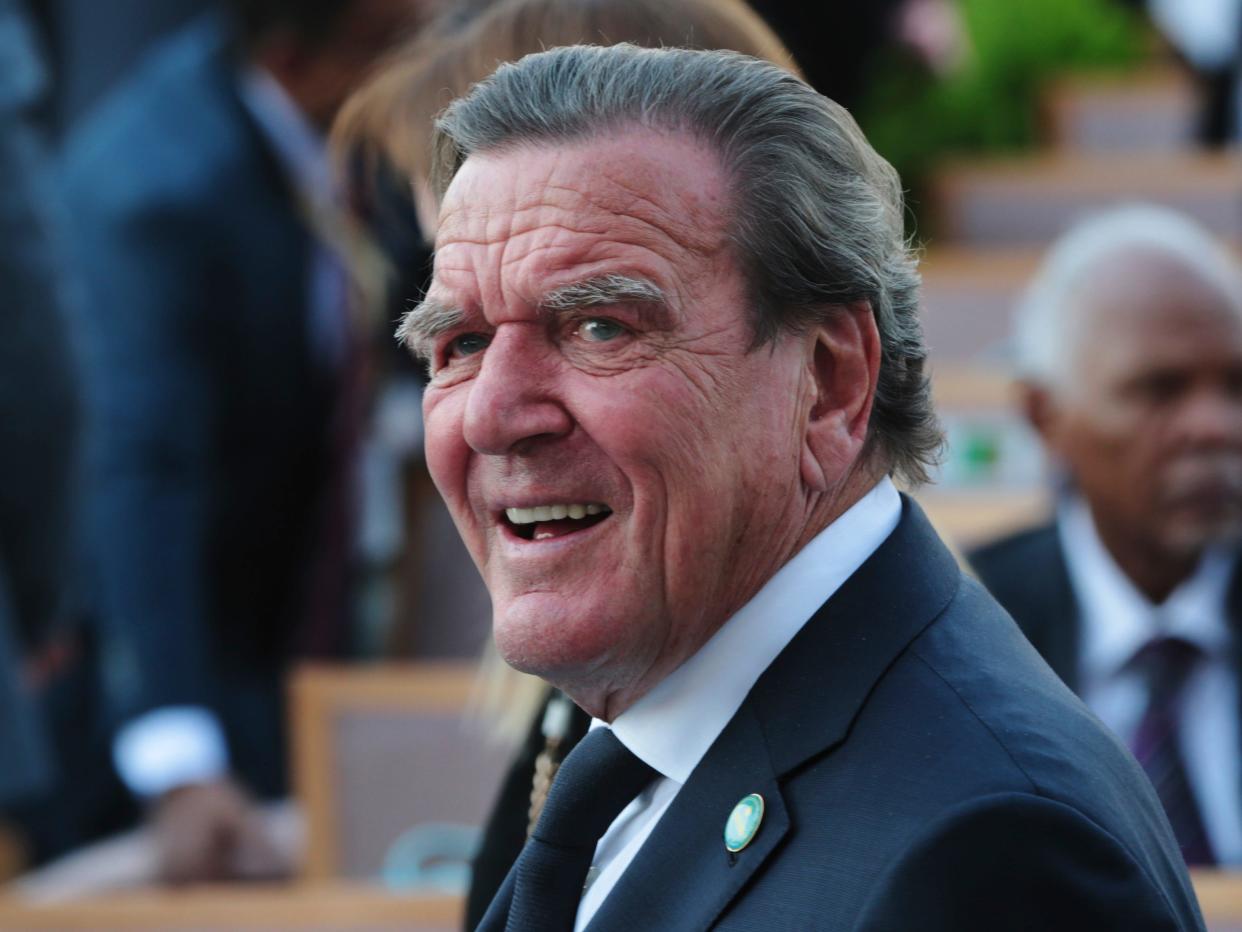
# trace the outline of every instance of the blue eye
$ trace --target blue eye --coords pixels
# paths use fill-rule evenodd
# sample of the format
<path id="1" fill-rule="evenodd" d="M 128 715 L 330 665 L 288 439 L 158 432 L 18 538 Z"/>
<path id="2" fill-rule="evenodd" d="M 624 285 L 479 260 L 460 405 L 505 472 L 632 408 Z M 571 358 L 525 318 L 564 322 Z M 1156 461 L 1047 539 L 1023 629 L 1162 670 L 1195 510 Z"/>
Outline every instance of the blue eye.
<path id="1" fill-rule="evenodd" d="M 477 333 L 467 333 L 454 338 L 448 345 L 448 352 L 450 356 L 469 356 L 481 352 L 489 344 L 489 339 L 486 335 Z"/>
<path id="2" fill-rule="evenodd" d="M 577 332 L 585 340 L 591 342 L 606 342 L 625 334 L 625 328 L 615 321 L 605 318 L 591 318 L 582 322 Z"/>

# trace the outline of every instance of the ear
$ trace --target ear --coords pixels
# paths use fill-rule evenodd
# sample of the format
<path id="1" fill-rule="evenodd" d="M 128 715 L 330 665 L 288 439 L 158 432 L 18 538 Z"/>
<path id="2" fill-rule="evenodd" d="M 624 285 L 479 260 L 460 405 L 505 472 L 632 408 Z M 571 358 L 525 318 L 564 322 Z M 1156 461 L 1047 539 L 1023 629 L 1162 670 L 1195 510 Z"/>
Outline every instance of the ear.
<path id="1" fill-rule="evenodd" d="M 1049 450 L 1055 452 L 1059 451 L 1063 413 L 1062 408 L 1054 393 L 1045 386 L 1035 383 L 1025 381 L 1018 383 L 1018 397 L 1019 405 L 1027 421 L 1039 435 L 1045 447 Z"/>
<path id="2" fill-rule="evenodd" d="M 807 334 L 807 370 L 813 393 L 806 423 L 801 459 L 801 473 L 804 484 L 817 491 L 827 491 L 840 480 L 862 455 L 880 368 L 881 350 L 879 334 L 869 302 L 861 301 L 836 308 Z"/>

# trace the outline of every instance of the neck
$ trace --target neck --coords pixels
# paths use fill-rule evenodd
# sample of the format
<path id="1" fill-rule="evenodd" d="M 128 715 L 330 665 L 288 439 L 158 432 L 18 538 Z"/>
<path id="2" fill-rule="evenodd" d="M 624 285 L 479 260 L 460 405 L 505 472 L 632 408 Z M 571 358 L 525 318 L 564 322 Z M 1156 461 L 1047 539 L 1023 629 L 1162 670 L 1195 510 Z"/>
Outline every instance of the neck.
<path id="1" fill-rule="evenodd" d="M 649 692 L 665 678 L 701 649 L 731 617 L 756 595 L 777 571 L 822 531 L 847 511 L 874 487 L 884 473 L 856 466 L 833 489 L 809 495 L 803 513 L 805 520 L 797 524 L 778 545 L 769 548 L 764 552 L 781 555 L 775 561 L 754 566 L 749 574 L 744 568 L 732 567 L 729 585 L 750 576 L 734 597 L 721 603 L 723 607 L 709 623 L 691 626 L 698 638 L 668 643 L 650 665 L 637 676 L 631 675 L 622 682 L 602 682 L 598 679 L 554 683 L 583 709 L 594 717 L 610 723 Z"/>
<path id="2" fill-rule="evenodd" d="M 1138 535 L 1100 521 L 1093 516 L 1097 533 L 1102 543 L 1117 565 L 1136 588 L 1155 605 L 1162 604 L 1176 588 L 1193 574 L 1202 555 L 1202 549 L 1173 552 L 1166 548 L 1144 542 Z"/>

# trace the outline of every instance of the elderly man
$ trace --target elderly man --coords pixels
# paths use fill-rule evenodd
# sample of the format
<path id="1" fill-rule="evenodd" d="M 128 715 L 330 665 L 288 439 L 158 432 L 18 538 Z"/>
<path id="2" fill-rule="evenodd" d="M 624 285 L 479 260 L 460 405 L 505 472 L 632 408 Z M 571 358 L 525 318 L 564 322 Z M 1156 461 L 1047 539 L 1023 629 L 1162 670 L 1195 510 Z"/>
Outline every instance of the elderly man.
<path id="1" fill-rule="evenodd" d="M 899 181 L 842 110 L 781 69 L 731 53 L 618 48 L 559 48 L 502 68 L 449 109 L 439 123 L 441 209 L 433 285 L 399 332 L 431 365 L 425 404 L 428 464 L 493 595 L 496 644 L 509 663 L 555 683 L 599 721 L 560 769 L 534 832 L 481 924 L 482 929 L 833 929 L 1202 928 L 1192 891 L 1158 803 L 1134 763 L 1047 669 L 996 604 L 961 574 L 915 505 L 899 496 L 887 475 L 918 479 L 939 443 L 925 381 L 912 262 L 904 246 Z"/>
<path id="2" fill-rule="evenodd" d="M 1242 593 L 1236 583 L 1237 539 L 1242 527 L 1242 279 L 1235 260 L 1190 221 L 1163 208 L 1133 205 L 1090 220 L 1068 234 L 1051 252 L 1021 307 L 1018 334 L 1028 416 L 1068 480 L 1053 523 L 995 543 L 971 556 L 976 570 L 1057 672 L 1131 748 L 1152 777 L 1188 862 L 1242 864 L 1242 799 L 1239 792 L 1238 647 L 1232 632 L 1242 615 Z"/>

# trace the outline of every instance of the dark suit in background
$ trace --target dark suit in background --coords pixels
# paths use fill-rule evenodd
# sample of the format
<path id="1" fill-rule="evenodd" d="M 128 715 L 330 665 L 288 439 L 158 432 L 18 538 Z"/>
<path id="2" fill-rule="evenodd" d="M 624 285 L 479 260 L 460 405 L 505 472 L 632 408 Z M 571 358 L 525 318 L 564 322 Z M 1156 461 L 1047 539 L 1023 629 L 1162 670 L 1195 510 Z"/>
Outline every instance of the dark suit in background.
<path id="1" fill-rule="evenodd" d="M 89 294 L 77 321 L 89 397 L 88 492 L 85 526 L 105 644 L 104 669 L 117 723 L 162 706 L 202 706 L 214 711 L 224 728 L 234 771 L 262 795 L 281 793 L 285 784 L 280 675 L 303 615 L 328 469 L 335 376 L 312 356 L 308 321 L 310 264 L 314 243 L 280 167 L 239 98 L 237 62 L 220 22 L 202 19 L 158 49 L 72 136 L 65 157 L 66 192 L 74 214 L 72 245 Z"/>
<path id="2" fill-rule="evenodd" d="M 1072 689 L 1078 690 L 1081 619 L 1056 525 L 1050 524 L 1018 532 L 969 553 L 968 561 L 980 580 L 1015 620 L 1023 632 L 1061 679 Z"/>
<path id="3" fill-rule="evenodd" d="M 1073 689 L 1078 689 L 1080 648 L 1082 619 L 1067 567 L 1056 524 L 1048 524 L 1013 534 L 971 552 L 967 559 L 980 580 L 1012 616 L 1027 637 L 1062 680 Z M 1235 572 L 1228 593 L 1227 610 L 1231 624 L 1236 628 L 1242 616 L 1242 578 Z M 1234 645 L 1236 668 L 1242 672 L 1242 642 Z"/>
<path id="4" fill-rule="evenodd" d="M 877 56 L 891 40 L 894 19 L 902 0 L 874 0 L 868 3 L 808 3 L 789 0 L 756 0 L 752 5 L 782 39 L 812 86 L 821 93 L 849 109 L 857 107 L 865 94 L 867 73 Z"/>
<path id="5" fill-rule="evenodd" d="M 1058 526 L 1054 523 L 1021 531 L 982 547 L 969 554 L 968 560 L 980 580 L 1013 617 L 1027 637 L 1062 680 L 1075 691 L 1081 691 L 1080 672 L 1083 619 L 1067 566 Z M 1235 568 L 1227 598 L 1226 609 L 1230 626 L 1236 632 L 1242 619 L 1242 579 Z M 1242 638 L 1235 637 L 1231 650 L 1231 666 L 1235 677 L 1242 677 Z M 1235 736 L 1235 741 L 1242 747 L 1242 736 Z"/>
<path id="6" fill-rule="evenodd" d="M 52 779 L 52 766 L 38 709 L 22 669 L 23 659 L 43 647 L 55 622 L 63 620 L 70 537 L 70 487 L 77 401 L 62 316 L 63 294 L 45 175 L 45 153 L 30 117 L 46 89 L 44 73 L 26 17 L 16 0 L 0 0 L 0 178 L 5 179 L 0 188 L 0 760 L 0 806 L 45 791 Z"/>

